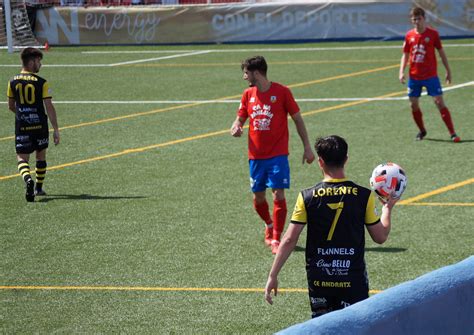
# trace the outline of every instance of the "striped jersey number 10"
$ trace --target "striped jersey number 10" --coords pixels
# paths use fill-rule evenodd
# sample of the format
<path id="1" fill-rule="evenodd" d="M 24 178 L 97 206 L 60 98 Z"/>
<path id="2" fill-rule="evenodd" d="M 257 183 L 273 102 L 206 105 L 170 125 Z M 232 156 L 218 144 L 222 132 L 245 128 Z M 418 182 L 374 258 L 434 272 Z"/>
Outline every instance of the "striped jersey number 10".
<path id="1" fill-rule="evenodd" d="M 343 202 L 339 202 L 337 203 L 328 203 L 327 206 L 333 210 L 336 210 L 336 213 L 331 225 L 331 226 L 327 239 L 327 241 L 333 240 L 332 239 L 335 229 L 336 226 L 341 213 L 344 206 L 344 204 Z"/>
<path id="2" fill-rule="evenodd" d="M 31 105 L 35 103 L 35 87 L 31 84 L 27 84 L 23 86 L 23 84 L 22 83 L 18 83 L 15 87 L 16 90 L 19 94 L 20 100 L 20 104 L 25 104 L 25 100 L 27 102 L 26 103 Z"/>

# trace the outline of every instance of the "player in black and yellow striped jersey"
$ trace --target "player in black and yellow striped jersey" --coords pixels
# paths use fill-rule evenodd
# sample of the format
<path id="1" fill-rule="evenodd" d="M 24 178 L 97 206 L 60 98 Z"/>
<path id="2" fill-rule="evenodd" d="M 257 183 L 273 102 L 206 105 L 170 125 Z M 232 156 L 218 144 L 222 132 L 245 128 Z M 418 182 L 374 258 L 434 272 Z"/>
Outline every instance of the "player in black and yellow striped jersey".
<path id="1" fill-rule="evenodd" d="M 26 184 L 26 200 L 30 202 L 34 201 L 35 195 L 46 195 L 42 187 L 47 169 L 46 156 L 46 152 L 49 142 L 48 117 L 54 130 L 53 135 L 53 139 L 56 146 L 60 141 L 60 137 L 56 113 L 50 92 L 49 85 L 46 80 L 37 75 L 41 67 L 41 62 L 43 55 L 41 51 L 35 48 L 26 48 L 21 52 L 22 68 L 21 73 L 16 75 L 9 81 L 7 92 L 9 109 L 15 114 L 15 142 L 18 165 L 18 169 Z M 36 189 L 30 173 L 29 158 L 32 152 L 36 152 Z"/>
<path id="2" fill-rule="evenodd" d="M 271 269 L 265 290 L 265 298 L 271 305 L 272 301 L 271 291 L 277 292 L 278 284 L 277 277 L 279 272 L 294 248 L 304 227 L 307 226 L 306 265 L 310 303 L 313 317 L 346 307 L 368 297 L 369 288 L 364 257 L 365 251 L 365 228 L 374 241 L 381 244 L 386 241 L 391 227 L 391 211 L 397 200 L 391 197 L 383 206 L 381 217 L 376 213 L 375 196 L 372 191 L 351 181 L 346 178 L 344 168 L 347 158 L 348 145 L 342 137 L 334 135 L 318 139 L 315 144 L 319 165 L 325 178 L 313 187 L 304 190 L 299 193 L 289 228 L 285 234 Z"/>

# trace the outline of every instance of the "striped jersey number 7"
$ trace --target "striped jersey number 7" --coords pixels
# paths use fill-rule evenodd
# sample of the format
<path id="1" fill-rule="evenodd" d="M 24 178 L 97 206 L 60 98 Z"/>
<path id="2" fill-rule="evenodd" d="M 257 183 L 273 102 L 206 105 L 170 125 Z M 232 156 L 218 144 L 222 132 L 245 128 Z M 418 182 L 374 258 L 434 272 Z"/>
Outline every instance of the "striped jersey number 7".
<path id="1" fill-rule="evenodd" d="M 344 204 L 343 202 L 340 202 L 336 203 L 328 203 L 327 206 L 333 210 L 336 210 L 336 213 L 331 225 L 331 226 L 327 239 L 327 241 L 331 241 L 339 218 L 341 213 L 344 206 Z"/>

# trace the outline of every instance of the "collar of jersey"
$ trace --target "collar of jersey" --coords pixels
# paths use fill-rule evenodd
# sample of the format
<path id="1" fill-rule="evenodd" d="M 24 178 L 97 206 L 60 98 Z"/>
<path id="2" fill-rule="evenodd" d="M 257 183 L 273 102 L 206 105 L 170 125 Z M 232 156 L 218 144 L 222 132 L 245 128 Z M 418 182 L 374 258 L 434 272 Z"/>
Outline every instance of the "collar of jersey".
<path id="1" fill-rule="evenodd" d="M 340 179 L 324 179 L 323 182 L 328 182 L 332 183 L 343 182 L 348 180 L 347 178 L 344 178 Z"/>
<path id="2" fill-rule="evenodd" d="M 22 70 L 21 73 L 24 74 L 33 74 L 33 73 L 28 71 Z"/>

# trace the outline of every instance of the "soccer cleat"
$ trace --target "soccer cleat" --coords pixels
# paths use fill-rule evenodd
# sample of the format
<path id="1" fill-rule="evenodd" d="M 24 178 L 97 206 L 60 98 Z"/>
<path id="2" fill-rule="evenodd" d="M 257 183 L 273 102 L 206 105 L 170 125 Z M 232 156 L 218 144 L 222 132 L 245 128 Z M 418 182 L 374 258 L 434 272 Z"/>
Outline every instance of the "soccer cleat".
<path id="1" fill-rule="evenodd" d="M 416 136 L 416 140 L 418 141 L 423 140 L 423 139 L 427 134 L 427 132 L 425 131 L 420 131 Z"/>
<path id="2" fill-rule="evenodd" d="M 28 203 L 29 202 L 33 202 L 35 197 L 34 186 L 34 181 L 31 179 L 30 179 L 26 181 L 26 190 L 25 197 Z"/>
<path id="3" fill-rule="evenodd" d="M 277 254 L 280 243 L 280 241 L 276 240 L 272 240 L 271 245 L 271 251 L 273 255 Z"/>
<path id="4" fill-rule="evenodd" d="M 462 142 L 461 141 L 461 140 L 459 136 L 458 137 L 456 133 L 455 133 L 451 135 L 451 140 L 456 143 Z"/>
<path id="5" fill-rule="evenodd" d="M 265 237 L 264 239 L 265 245 L 270 247 L 272 242 L 273 230 L 273 228 L 265 228 Z"/>
<path id="6" fill-rule="evenodd" d="M 45 196 L 47 195 L 45 191 L 42 189 L 35 189 L 35 193 L 34 191 L 35 196 Z"/>

